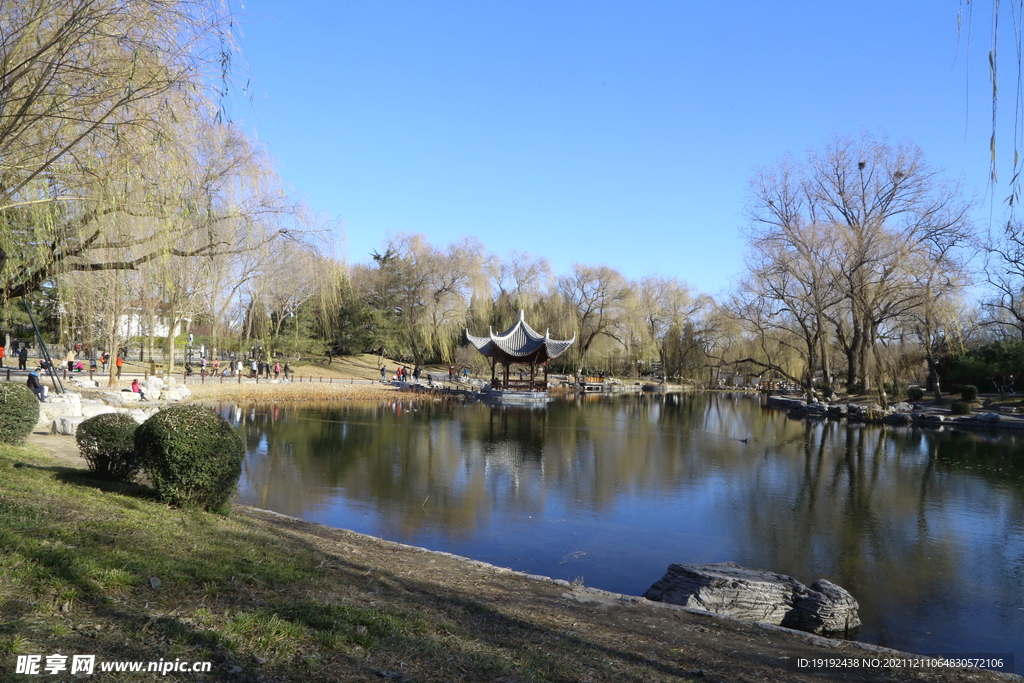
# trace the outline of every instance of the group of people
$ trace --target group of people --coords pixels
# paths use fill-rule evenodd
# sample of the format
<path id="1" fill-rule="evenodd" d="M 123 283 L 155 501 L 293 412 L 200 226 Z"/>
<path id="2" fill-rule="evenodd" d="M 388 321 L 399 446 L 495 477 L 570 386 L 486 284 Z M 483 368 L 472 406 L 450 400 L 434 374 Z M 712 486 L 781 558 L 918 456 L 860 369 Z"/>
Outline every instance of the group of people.
<path id="1" fill-rule="evenodd" d="M 243 360 L 229 360 L 223 363 L 215 357 L 211 362 L 205 357 L 201 357 L 200 362 L 200 372 L 203 377 L 209 376 L 234 377 L 243 375 Z M 278 379 L 283 374 L 285 379 L 289 379 L 292 372 L 289 362 L 285 362 L 283 366 L 278 362 L 272 363 L 254 359 L 251 363 L 249 375 L 250 378 L 262 377 Z M 185 376 L 190 376 L 194 374 L 194 369 L 190 361 L 185 364 Z"/>
<path id="2" fill-rule="evenodd" d="M 270 378 L 273 372 L 273 379 L 278 379 L 283 371 L 284 379 L 288 380 L 291 373 L 290 363 L 285 362 L 283 368 L 279 361 L 272 364 L 268 361 L 258 360 L 253 360 L 251 364 L 251 372 L 250 376 L 254 378 L 263 377 Z"/>
<path id="3" fill-rule="evenodd" d="M 418 381 L 420 376 L 421 370 L 420 366 L 416 365 L 410 374 L 409 367 L 403 366 L 397 367 L 395 374 L 392 379 L 395 381 L 410 381 L 410 375 L 413 381 Z M 388 372 L 386 366 L 382 366 L 380 370 L 381 372 L 381 383 L 386 383 L 388 380 Z"/>
<path id="4" fill-rule="evenodd" d="M 65 363 L 69 372 L 84 372 L 86 368 L 84 361 L 80 359 L 76 360 L 77 354 L 81 352 L 82 346 L 76 343 L 75 346 L 69 349 L 65 357 Z M 116 357 L 115 362 L 117 379 L 121 377 L 122 369 L 125 363 L 126 350 L 122 350 Z M 110 354 L 104 351 L 99 355 L 99 362 L 104 373 L 107 371 L 107 366 L 110 360 Z M 97 358 L 90 358 L 89 369 L 93 371 L 97 370 Z M 82 356 L 92 355 L 85 352 Z"/>
<path id="5" fill-rule="evenodd" d="M 17 358 L 19 370 L 27 370 L 27 365 L 28 351 L 27 346 L 21 345 L 19 349 L 19 343 L 16 339 L 12 344 L 12 355 Z M 7 354 L 6 347 L 0 342 L 0 367 L 4 367 L 3 361 Z"/>

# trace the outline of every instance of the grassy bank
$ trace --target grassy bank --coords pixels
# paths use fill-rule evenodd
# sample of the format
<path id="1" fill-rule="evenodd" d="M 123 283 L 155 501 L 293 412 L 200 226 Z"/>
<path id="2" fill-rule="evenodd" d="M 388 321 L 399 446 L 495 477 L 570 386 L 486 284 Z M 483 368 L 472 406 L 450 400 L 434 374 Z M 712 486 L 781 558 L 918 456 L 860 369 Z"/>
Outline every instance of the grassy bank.
<path id="1" fill-rule="evenodd" d="M 97 673 L 91 680 L 338 681 L 497 681 L 503 683 L 586 681 L 812 681 L 823 677 L 788 670 L 788 658 L 843 654 L 790 634 L 645 605 L 623 605 L 575 589 L 444 556 L 426 553 L 360 535 L 239 508 L 229 517 L 169 508 L 154 501 L 144 486 L 103 484 L 33 448 L 0 447 L 0 680 L 35 680 L 13 674 L 16 654 L 97 654 L 100 661 L 211 661 L 212 671 L 201 679 L 185 673 Z M 988 674 L 914 672 L 882 675 L 860 671 L 862 680 L 995 680 Z"/>

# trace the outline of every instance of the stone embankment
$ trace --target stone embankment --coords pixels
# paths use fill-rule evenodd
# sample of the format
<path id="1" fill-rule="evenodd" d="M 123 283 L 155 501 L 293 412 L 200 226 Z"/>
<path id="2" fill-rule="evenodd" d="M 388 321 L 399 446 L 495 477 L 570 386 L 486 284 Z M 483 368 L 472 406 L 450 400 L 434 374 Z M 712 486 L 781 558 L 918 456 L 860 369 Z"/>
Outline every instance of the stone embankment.
<path id="1" fill-rule="evenodd" d="M 40 415 L 34 431 L 43 431 L 55 434 L 74 436 L 81 421 L 99 414 L 119 412 L 127 414 L 140 423 L 171 402 L 183 401 L 191 396 L 190 390 L 183 385 L 175 383 L 174 378 L 152 378 L 139 382 L 147 399 L 142 400 L 140 395 L 129 390 L 91 391 L 89 399 L 72 389 L 98 389 L 98 382 L 84 378 L 67 379 L 68 390 L 62 394 L 50 394 L 45 402 L 40 404 Z"/>
<path id="2" fill-rule="evenodd" d="M 798 398 L 782 396 L 769 396 L 766 403 L 771 407 L 787 411 L 791 418 L 841 418 L 854 421 L 900 425 L 913 425 L 937 427 L 943 426 L 970 429 L 1024 429 L 1024 415 L 986 411 L 968 415 L 955 416 L 950 413 L 949 409 L 917 403 L 896 402 L 885 408 L 878 404 L 872 404 L 812 401 L 808 402 Z"/>

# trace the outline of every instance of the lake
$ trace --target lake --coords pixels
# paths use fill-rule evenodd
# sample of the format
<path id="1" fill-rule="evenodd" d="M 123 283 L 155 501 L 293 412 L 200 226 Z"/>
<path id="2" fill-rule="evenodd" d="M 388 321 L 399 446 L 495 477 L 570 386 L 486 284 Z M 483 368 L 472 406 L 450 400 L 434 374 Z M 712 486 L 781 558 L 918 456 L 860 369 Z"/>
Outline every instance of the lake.
<path id="1" fill-rule="evenodd" d="M 247 406 L 220 404 L 218 411 L 238 426 L 248 448 L 237 501 L 304 519 L 414 545 L 627 594 L 640 595 L 675 562 L 705 563 L 728 561 L 791 575 L 806 584 L 823 577 L 848 589 L 860 602 L 863 626 L 857 639 L 917 653 L 1010 653 L 1024 641 L 1024 437 L 1016 435 L 792 420 L 749 395 L 714 393 L 596 397 L 553 402 L 543 408 L 495 407 L 473 402 Z"/>

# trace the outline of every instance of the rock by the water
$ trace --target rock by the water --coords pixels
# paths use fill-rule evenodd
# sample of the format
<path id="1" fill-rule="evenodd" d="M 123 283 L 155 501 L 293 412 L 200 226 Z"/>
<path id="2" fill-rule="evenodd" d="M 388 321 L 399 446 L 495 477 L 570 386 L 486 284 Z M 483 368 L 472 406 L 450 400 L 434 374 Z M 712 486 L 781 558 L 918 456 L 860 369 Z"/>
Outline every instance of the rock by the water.
<path id="1" fill-rule="evenodd" d="M 741 619 L 768 623 L 819 634 L 851 631 L 860 625 L 857 602 L 846 590 L 823 579 L 814 582 L 808 587 L 788 576 L 766 571 L 746 569 L 732 562 L 713 564 L 672 564 L 665 575 L 643 595 L 646 599 L 696 608 Z"/>

